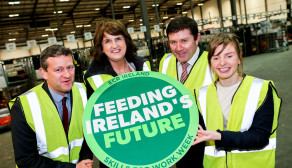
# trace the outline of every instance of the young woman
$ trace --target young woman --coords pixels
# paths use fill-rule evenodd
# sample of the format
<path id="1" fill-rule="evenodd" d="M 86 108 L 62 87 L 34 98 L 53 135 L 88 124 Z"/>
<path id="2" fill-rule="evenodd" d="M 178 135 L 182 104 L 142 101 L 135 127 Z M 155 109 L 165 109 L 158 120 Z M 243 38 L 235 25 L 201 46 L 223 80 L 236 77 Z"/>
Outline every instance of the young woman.
<path id="1" fill-rule="evenodd" d="M 84 76 L 85 84 L 87 89 L 87 93 L 88 99 L 96 89 L 109 79 L 122 74 L 134 71 L 149 71 L 151 70 L 149 61 L 146 61 L 144 58 L 136 56 L 136 47 L 133 42 L 126 28 L 120 21 L 108 19 L 103 21 L 97 25 L 95 34 L 94 39 L 94 54 L 93 52 L 94 59 L 87 70 Z"/>
<path id="2" fill-rule="evenodd" d="M 242 54 L 239 42 L 234 34 L 217 34 L 211 41 L 209 45 L 209 50 L 208 57 L 209 63 L 214 72 L 218 75 L 218 80 L 214 83 L 196 90 L 196 96 L 199 109 L 204 119 L 205 125 L 207 130 L 203 130 L 201 126 L 197 133 L 197 137 L 193 144 L 195 144 L 206 141 L 204 160 L 204 167 L 219 167 L 234 167 L 238 168 L 253 167 L 257 168 L 262 167 L 275 167 L 276 131 L 278 123 L 278 118 L 281 101 L 277 94 L 276 90 L 272 81 L 264 80 L 243 74 L 242 71 Z"/>

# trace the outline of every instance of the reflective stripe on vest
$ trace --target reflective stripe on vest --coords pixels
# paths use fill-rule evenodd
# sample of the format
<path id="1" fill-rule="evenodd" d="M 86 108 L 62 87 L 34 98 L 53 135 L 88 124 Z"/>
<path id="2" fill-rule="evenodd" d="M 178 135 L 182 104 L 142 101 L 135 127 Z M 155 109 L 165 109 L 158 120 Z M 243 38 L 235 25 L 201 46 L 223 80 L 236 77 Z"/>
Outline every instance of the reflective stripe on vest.
<path id="1" fill-rule="evenodd" d="M 261 90 L 264 80 L 256 78 L 255 78 L 252 83 L 250 88 L 249 93 L 245 107 L 244 114 L 242 119 L 241 128 L 241 132 L 246 131 L 249 129 L 252 124 L 255 113 L 257 109 L 257 105 L 259 100 Z M 203 86 L 205 87 L 201 87 L 199 91 L 199 95 L 198 99 L 200 104 L 202 116 L 203 117 L 206 128 L 207 129 L 206 117 L 207 109 L 207 104 L 206 106 L 207 100 L 207 90 L 208 86 Z M 276 138 L 272 138 L 270 139 L 269 140 L 269 144 L 264 148 L 260 150 L 252 150 L 246 151 L 232 150 L 231 153 L 242 153 L 255 152 L 268 150 L 275 149 L 276 147 Z M 205 149 L 205 154 L 210 156 L 217 157 L 221 157 L 225 156 L 225 151 L 223 150 L 218 151 L 215 146 L 206 146 Z"/>
<path id="2" fill-rule="evenodd" d="M 207 65 L 205 77 L 203 86 L 206 86 L 212 83 L 213 75 L 212 77 L 213 74 L 209 66 L 210 65 Z"/>
<path id="3" fill-rule="evenodd" d="M 206 106 L 207 96 L 207 91 L 208 85 L 206 86 L 204 86 L 199 89 L 199 95 L 198 99 L 200 104 L 202 116 L 205 124 L 206 129 L 207 129 L 206 118 L 206 112 L 207 104 Z"/>
<path id="4" fill-rule="evenodd" d="M 46 135 L 44 125 L 42 118 L 42 116 L 40 104 L 36 94 L 34 91 L 29 91 L 23 94 L 26 95 L 29 105 L 33 119 L 33 120 L 35 127 L 35 131 L 37 140 L 37 144 L 39 152 L 40 155 L 44 155 L 52 159 L 57 158 L 62 155 L 69 155 L 69 148 L 67 147 L 60 147 L 55 150 L 51 152 L 47 152 L 47 146 Z M 79 90 L 84 106 L 85 107 L 87 101 L 86 94 L 84 89 L 80 83 L 75 83 Z M 69 144 L 70 148 L 71 149 L 77 146 L 82 146 L 82 145 L 84 138 L 80 138 L 82 139 L 77 139 L 73 141 Z M 75 159 L 72 163 L 76 162 L 76 160 Z M 78 87 L 78 85 L 80 86 L 82 87 Z"/>
<path id="5" fill-rule="evenodd" d="M 143 65 L 143 71 L 150 71 L 150 70 L 146 62 L 144 62 Z"/>
<path id="6" fill-rule="evenodd" d="M 72 161 L 73 164 L 77 164 L 79 161 L 79 159 L 75 160 Z"/>
<path id="7" fill-rule="evenodd" d="M 241 151 L 237 150 L 231 150 L 231 153 L 244 153 L 257 152 L 262 151 L 271 150 L 276 148 L 276 138 L 271 138 L 270 140 L 269 138 L 269 143 L 265 148 L 258 150 L 250 150 L 246 151 L 242 150 Z M 206 146 L 205 149 L 205 154 L 209 156 L 216 157 L 225 157 L 226 155 L 225 151 L 223 150 L 217 150 L 215 146 Z"/>
<path id="8" fill-rule="evenodd" d="M 63 154 L 64 155 L 68 155 L 69 153 L 69 149 L 66 147 L 59 147 L 59 148 L 53 151 L 48 153 L 49 152 L 44 153 L 43 155 L 44 155 L 50 158 L 57 158 L 61 155 Z M 75 147 L 76 146 L 82 146 L 82 145 L 84 138 L 80 138 L 82 139 L 77 139 L 73 141 L 69 144 L 70 148 L 71 149 Z M 73 163 L 77 161 L 78 163 L 78 159 L 73 161 L 71 162 Z"/>
<path id="9" fill-rule="evenodd" d="M 60 147 L 55 150 L 51 152 L 48 152 L 41 154 L 46 156 L 53 159 L 57 158 L 62 155 L 69 155 L 69 151 L 68 147 Z"/>
<path id="10" fill-rule="evenodd" d="M 260 95 L 261 90 L 264 80 L 257 78 L 255 78 L 252 83 L 247 100 L 245 107 L 244 114 L 242 120 L 241 128 L 241 132 L 246 131 L 249 129 L 252 124 L 253 119 L 256 111 L 257 110 L 257 106 Z"/>
<path id="11" fill-rule="evenodd" d="M 92 77 L 92 78 L 94 82 L 94 83 L 96 86 L 96 88 L 98 88 L 104 83 L 102 79 L 101 75 L 95 75 L 93 76 Z"/>
<path id="12" fill-rule="evenodd" d="M 47 153 L 47 144 L 45 130 L 42 118 L 42 115 L 40 105 L 36 94 L 34 91 L 30 91 L 24 94 L 26 95 L 30 107 L 35 127 L 36 136 L 37 140 L 37 145 L 39 148 L 39 154 L 41 155 Z"/>
<path id="13" fill-rule="evenodd" d="M 163 74 L 167 74 L 167 68 L 170 61 L 170 59 L 172 55 L 172 53 L 170 53 L 164 60 L 163 64 L 162 71 Z"/>
<path id="14" fill-rule="evenodd" d="M 75 147 L 76 146 L 82 146 L 84 138 L 80 138 L 82 139 L 76 139 L 69 144 L 70 148 L 71 149 Z"/>
<path id="15" fill-rule="evenodd" d="M 81 83 L 75 82 L 75 84 L 78 88 L 82 99 L 84 110 L 87 103 L 87 96 L 86 92 Z"/>

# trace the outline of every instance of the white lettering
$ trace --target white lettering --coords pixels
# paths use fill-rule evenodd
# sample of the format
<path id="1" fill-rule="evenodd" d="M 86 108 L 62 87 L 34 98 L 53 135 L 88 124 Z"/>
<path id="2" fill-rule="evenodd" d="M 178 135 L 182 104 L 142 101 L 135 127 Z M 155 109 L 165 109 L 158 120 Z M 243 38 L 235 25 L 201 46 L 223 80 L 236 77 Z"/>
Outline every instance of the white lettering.
<path id="1" fill-rule="evenodd" d="M 139 97 L 137 96 L 130 96 L 132 97 L 128 97 L 127 99 L 130 110 L 131 109 L 139 107 L 141 105 L 141 101 Z M 134 100 L 135 102 L 136 103 L 133 102 Z"/>
<path id="2" fill-rule="evenodd" d="M 115 108 L 115 104 L 114 101 L 109 101 L 111 102 L 106 102 L 105 105 L 106 113 L 109 114 L 116 113 L 117 112 Z"/>
<path id="3" fill-rule="evenodd" d="M 162 93 L 164 97 L 169 98 L 173 97 L 177 94 L 175 89 L 171 89 L 174 87 L 172 86 L 167 86 L 162 89 Z M 169 93 L 167 92 L 169 89 Z"/>

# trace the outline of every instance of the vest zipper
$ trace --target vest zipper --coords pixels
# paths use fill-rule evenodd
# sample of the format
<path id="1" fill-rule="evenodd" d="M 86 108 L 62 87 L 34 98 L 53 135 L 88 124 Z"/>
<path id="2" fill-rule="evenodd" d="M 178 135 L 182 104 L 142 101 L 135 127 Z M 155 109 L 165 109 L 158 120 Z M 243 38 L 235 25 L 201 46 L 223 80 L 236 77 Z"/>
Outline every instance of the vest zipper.
<path id="1" fill-rule="evenodd" d="M 68 154 L 68 157 L 69 157 L 69 163 L 71 163 L 71 159 L 70 159 L 70 150 L 72 150 L 70 149 L 70 144 L 69 144 L 69 141 L 67 135 L 66 135 L 67 144 L 68 144 L 68 152 L 69 152 Z M 69 130 L 68 130 L 68 133 L 69 133 Z M 69 128 L 68 128 L 69 129 Z"/>
<path id="2" fill-rule="evenodd" d="M 228 168 L 228 161 L 227 157 L 228 157 L 227 153 L 229 152 L 225 151 L 226 159 L 226 168 Z"/>

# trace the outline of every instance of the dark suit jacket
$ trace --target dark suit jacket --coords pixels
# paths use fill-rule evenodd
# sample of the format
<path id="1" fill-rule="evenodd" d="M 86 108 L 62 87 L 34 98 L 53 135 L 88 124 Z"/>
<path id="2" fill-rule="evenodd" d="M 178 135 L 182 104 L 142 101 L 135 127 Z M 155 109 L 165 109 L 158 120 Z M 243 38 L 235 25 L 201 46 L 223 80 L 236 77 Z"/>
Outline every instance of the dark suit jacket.
<path id="1" fill-rule="evenodd" d="M 57 161 L 53 161 L 52 159 L 39 155 L 37 148 L 37 143 L 36 136 L 35 132 L 31 129 L 26 120 L 22 106 L 20 101 L 17 97 L 16 101 L 12 107 L 11 112 L 11 118 L 12 138 L 14 150 L 15 157 L 15 161 L 19 168 L 25 167 L 30 168 L 36 168 L 49 167 L 53 168 L 57 167 L 62 168 L 76 168 L 76 165 L 71 163 Z M 87 144 L 85 140 L 84 140 L 82 148 L 80 152 L 80 156 L 79 161 L 86 159 L 92 159 L 92 153 Z M 49 91 L 46 81 L 41 87 L 45 90 L 52 100 L 54 102 L 52 97 Z M 72 101 L 72 93 L 71 96 Z"/>

